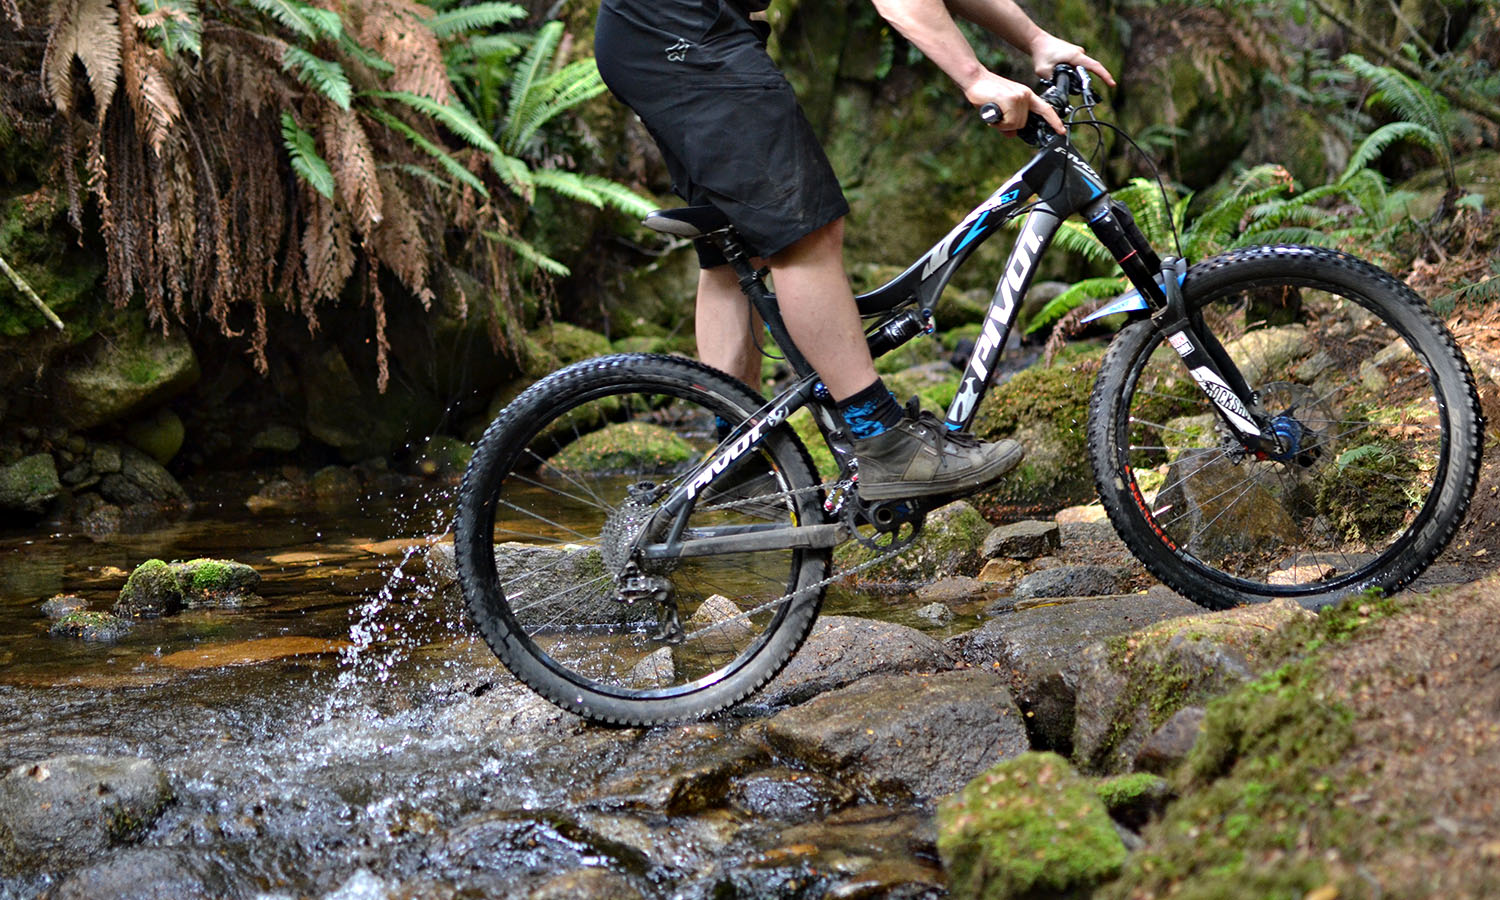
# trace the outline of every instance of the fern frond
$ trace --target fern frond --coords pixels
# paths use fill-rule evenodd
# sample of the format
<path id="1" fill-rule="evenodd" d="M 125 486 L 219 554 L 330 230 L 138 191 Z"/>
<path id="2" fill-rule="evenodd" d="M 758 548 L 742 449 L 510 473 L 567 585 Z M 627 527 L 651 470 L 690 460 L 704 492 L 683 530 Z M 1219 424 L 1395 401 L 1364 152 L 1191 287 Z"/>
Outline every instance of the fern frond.
<path id="1" fill-rule="evenodd" d="M 196 0 L 138 0 L 139 13 L 134 16 L 134 25 L 170 57 L 181 51 L 186 51 L 196 57 L 202 57 L 201 37 L 202 23 Z"/>
<path id="2" fill-rule="evenodd" d="M 605 92 L 606 88 L 593 58 L 569 64 L 536 86 L 518 109 L 510 115 L 502 144 L 506 151 L 515 154 L 524 150 L 540 128 L 557 115 Z"/>
<path id="3" fill-rule="evenodd" d="M 389 112 L 373 107 L 365 111 L 379 121 L 401 134 L 412 143 L 437 161 L 440 166 L 450 175 L 473 189 L 482 196 L 488 198 L 489 192 L 478 178 L 444 150 L 423 136 L 409 125 Z M 427 170 L 414 167 L 427 174 L 432 175 Z M 439 181 L 445 187 L 449 186 Z"/>
<path id="4" fill-rule="evenodd" d="M 567 266 L 543 253 L 530 243 L 518 238 L 492 231 L 484 231 L 485 236 L 510 248 L 518 256 L 543 271 L 558 277 L 566 277 L 572 273 Z"/>
<path id="5" fill-rule="evenodd" d="M 530 172 L 531 183 L 537 187 L 547 189 L 570 199 L 599 208 L 603 207 L 603 200 L 595 190 L 583 183 L 581 176 L 577 173 L 555 169 L 537 169 Z"/>
<path id="6" fill-rule="evenodd" d="M 108 0 L 76 0 L 58 5 L 43 59 L 43 83 L 49 97 L 60 112 L 69 113 L 74 105 L 72 67 L 75 57 L 83 63 L 94 96 L 97 113 L 101 121 L 115 92 L 121 73 L 121 37 L 116 10 Z"/>
<path id="7" fill-rule="evenodd" d="M 1025 334 L 1031 334 L 1054 323 L 1073 310 L 1092 300 L 1116 296 L 1129 287 L 1129 281 L 1120 275 L 1086 279 L 1073 284 L 1044 306 L 1026 323 Z"/>
<path id="8" fill-rule="evenodd" d="M 373 151 L 368 138 L 355 113 L 348 110 L 325 112 L 322 123 L 322 141 L 337 188 L 337 198 L 354 219 L 353 223 L 360 233 L 368 236 L 382 219 L 383 198 Z"/>
<path id="9" fill-rule="evenodd" d="M 158 156 L 162 155 L 162 149 L 173 136 L 175 124 L 182 118 L 181 106 L 169 76 L 170 66 L 161 50 L 134 40 L 134 35 L 122 34 L 122 80 L 140 132 Z"/>
<path id="10" fill-rule="evenodd" d="M 1390 145 L 1403 140 L 1412 140 L 1438 153 L 1442 152 L 1440 136 L 1429 126 L 1411 121 L 1398 121 L 1381 126 L 1364 139 L 1356 149 L 1338 182 L 1347 182 L 1358 172 L 1367 168 L 1380 157 Z"/>
<path id="11" fill-rule="evenodd" d="M 339 45 L 342 51 L 368 68 L 381 74 L 389 76 L 396 72 L 396 67 L 378 53 L 366 47 L 355 40 L 346 33 L 339 39 Z"/>
<path id="12" fill-rule="evenodd" d="M 374 0 L 368 4 L 368 13 L 360 27 L 360 39 L 393 64 L 394 72 L 387 83 L 390 90 L 424 96 L 440 104 L 447 104 L 453 96 L 447 68 L 437 36 L 423 23 L 432 10 L 408 0 Z"/>
<path id="13" fill-rule="evenodd" d="M 251 6 L 273 19 L 300 37 L 313 41 L 325 38 L 336 41 L 343 32 L 342 21 L 336 12 L 319 8 L 296 0 L 248 0 Z"/>
<path id="14" fill-rule="evenodd" d="M 555 20 L 545 24 L 538 30 L 531 47 L 513 72 L 510 87 L 508 112 L 501 131 L 501 145 L 513 154 L 518 148 L 517 139 L 524 124 L 536 114 L 535 107 L 543 103 L 544 99 L 535 88 L 544 70 L 548 68 L 563 33 L 563 23 Z"/>
<path id="15" fill-rule="evenodd" d="M 367 96 L 398 101 L 443 125 L 456 135 L 477 148 L 491 155 L 501 155 L 500 148 L 466 109 L 459 106 L 440 104 L 426 97 L 408 92 L 390 91 L 369 92 Z"/>
<path id="16" fill-rule="evenodd" d="M 424 308 L 430 309 L 434 296 L 428 284 L 430 250 L 421 223 L 412 209 L 406 193 L 398 179 L 390 173 L 380 173 L 379 184 L 383 200 L 382 219 L 372 235 L 371 244 L 380 261 L 397 275 L 405 286 L 422 301 Z"/>
<path id="17" fill-rule="evenodd" d="M 315 139 L 312 134 L 300 128 L 289 111 L 283 111 L 281 115 L 283 144 L 289 155 L 292 167 L 297 176 L 325 198 L 332 199 L 335 187 L 333 176 L 326 160 L 317 152 Z"/>
<path id="18" fill-rule="evenodd" d="M 1320 228 L 1290 227 L 1248 231 L 1233 243 L 1229 249 L 1236 249 L 1240 247 L 1274 243 L 1282 243 L 1318 246 L 1332 246 L 1335 242 L 1334 236 Z"/>
<path id="19" fill-rule="evenodd" d="M 490 28 L 499 25 L 507 25 L 525 18 L 528 14 L 526 9 L 516 4 L 504 2 L 483 2 L 446 11 L 425 20 L 426 26 L 440 39 Z"/>
<path id="20" fill-rule="evenodd" d="M 661 205 L 654 200 L 639 195 L 624 185 L 602 176 L 583 174 L 577 176 L 581 184 L 594 192 L 602 200 L 604 205 L 630 216 L 641 219 Z"/>
<path id="21" fill-rule="evenodd" d="M 535 182 L 532 169 L 522 160 L 501 153 L 491 155 L 491 166 L 504 183 L 529 204 L 535 199 Z"/>
<path id="22" fill-rule="evenodd" d="M 295 45 L 287 45 L 282 58 L 282 67 L 284 71 L 294 72 L 300 82 L 313 88 L 343 110 L 349 110 L 352 102 L 352 87 L 341 65 L 337 62 L 324 59 Z"/>
<path id="23" fill-rule="evenodd" d="M 1054 240 L 1057 247 L 1064 251 L 1076 253 L 1095 263 L 1114 263 L 1114 257 L 1084 224 L 1070 219 L 1062 223 Z"/>
<path id="24" fill-rule="evenodd" d="M 1456 181 L 1452 166 L 1453 155 L 1447 103 L 1441 96 L 1409 76 L 1390 68 L 1371 64 L 1359 55 L 1350 53 L 1341 58 L 1342 64 L 1377 88 L 1369 101 L 1391 107 L 1402 119 L 1427 127 L 1437 139 L 1430 147 L 1437 155 L 1447 174 L 1450 184 Z"/>

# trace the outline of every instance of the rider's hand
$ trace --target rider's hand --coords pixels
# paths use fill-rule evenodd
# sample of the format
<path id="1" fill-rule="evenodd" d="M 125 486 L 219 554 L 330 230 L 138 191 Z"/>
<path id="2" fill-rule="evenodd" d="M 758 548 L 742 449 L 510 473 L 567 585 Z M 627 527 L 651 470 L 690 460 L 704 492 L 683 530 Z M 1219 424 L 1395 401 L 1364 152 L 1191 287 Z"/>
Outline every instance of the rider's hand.
<path id="1" fill-rule="evenodd" d="M 1030 49 L 1035 73 L 1039 78 L 1050 79 L 1056 66 L 1060 64 L 1067 64 L 1084 69 L 1102 78 L 1108 86 L 1114 87 L 1116 83 L 1110 72 L 1098 61 L 1087 55 L 1082 47 L 1057 38 L 1046 32 L 1039 32 L 1031 44 Z"/>
<path id="2" fill-rule="evenodd" d="M 1008 136 L 1013 136 L 1027 123 L 1029 112 L 1035 112 L 1046 120 L 1049 126 L 1059 133 L 1064 133 L 1064 128 L 1056 111 L 1027 86 L 986 71 L 965 89 L 964 93 L 969 102 L 977 108 L 987 103 L 994 103 L 1002 112 L 1002 119 L 993 126 Z"/>

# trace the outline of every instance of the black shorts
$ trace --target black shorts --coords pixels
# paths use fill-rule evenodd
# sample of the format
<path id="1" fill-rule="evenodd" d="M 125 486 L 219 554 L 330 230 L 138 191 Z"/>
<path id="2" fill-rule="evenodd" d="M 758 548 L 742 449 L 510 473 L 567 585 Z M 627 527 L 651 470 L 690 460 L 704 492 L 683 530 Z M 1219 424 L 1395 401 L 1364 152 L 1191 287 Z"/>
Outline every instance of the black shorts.
<path id="1" fill-rule="evenodd" d="M 767 55 L 761 34 L 747 17 L 743 0 L 603 0 L 597 20 L 595 50 L 600 73 L 611 91 L 638 114 L 662 151 L 676 193 L 691 204 L 712 204 L 724 212 L 755 253 L 767 257 L 849 213 L 836 177 L 789 84 Z M 706 269 L 725 262 L 715 246 L 699 241 L 700 262 Z"/>

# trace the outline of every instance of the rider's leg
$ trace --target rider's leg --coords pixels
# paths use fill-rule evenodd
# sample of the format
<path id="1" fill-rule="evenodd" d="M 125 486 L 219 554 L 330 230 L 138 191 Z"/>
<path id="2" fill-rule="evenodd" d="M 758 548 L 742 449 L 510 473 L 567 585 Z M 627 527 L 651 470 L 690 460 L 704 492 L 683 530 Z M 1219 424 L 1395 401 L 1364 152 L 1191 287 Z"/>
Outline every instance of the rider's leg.
<path id="1" fill-rule="evenodd" d="M 695 330 L 700 360 L 738 378 L 759 391 L 761 385 L 761 371 L 762 357 L 759 340 L 763 324 L 739 286 L 737 277 L 728 264 L 700 270 L 696 309 Z"/>

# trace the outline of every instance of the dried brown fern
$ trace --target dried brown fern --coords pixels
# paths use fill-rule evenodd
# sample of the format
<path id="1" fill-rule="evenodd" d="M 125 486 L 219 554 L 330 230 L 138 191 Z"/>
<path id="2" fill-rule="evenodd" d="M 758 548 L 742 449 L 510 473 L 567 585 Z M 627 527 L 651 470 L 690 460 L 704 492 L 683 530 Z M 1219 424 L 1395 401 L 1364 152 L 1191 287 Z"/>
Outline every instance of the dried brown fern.
<path id="1" fill-rule="evenodd" d="M 404 0 L 375 0 L 367 4 L 359 30 L 360 39 L 396 68 L 388 83 L 390 90 L 405 91 L 427 97 L 439 103 L 447 103 L 452 93 L 441 49 L 436 37 L 420 20 L 431 18 L 434 12 L 426 6 Z"/>
<path id="2" fill-rule="evenodd" d="M 26 26 L 20 10 L 15 0 L 0 0 L 0 12 L 3 12 L 7 20 L 11 23 L 15 30 L 20 31 L 24 30 Z"/>
<path id="3" fill-rule="evenodd" d="M 382 220 L 370 236 L 369 245 L 381 261 L 394 272 L 406 287 L 422 301 L 424 308 L 430 309 L 434 296 L 428 284 L 430 249 L 422 234 L 422 225 L 413 211 L 406 192 L 402 190 L 394 174 L 381 171 L 382 195 L 384 203 Z"/>
<path id="4" fill-rule="evenodd" d="M 122 70 L 121 40 L 118 15 L 110 0 L 64 0 L 54 8 L 54 23 L 48 39 L 42 70 L 44 87 L 57 108 L 66 115 L 76 108 L 73 69 L 75 59 L 82 63 L 94 96 L 96 116 L 102 120 L 113 96 Z"/>
<path id="5" fill-rule="evenodd" d="M 142 136 L 158 156 L 163 155 L 165 144 L 174 137 L 174 127 L 182 115 L 181 106 L 170 79 L 170 65 L 162 51 L 140 40 L 132 13 L 119 21 L 121 67 L 121 80 Z"/>
<path id="6" fill-rule="evenodd" d="M 369 235 L 382 219 L 382 192 L 377 174 L 373 149 L 356 113 L 323 103 L 321 111 L 321 141 L 323 153 L 332 172 L 336 189 L 335 198 L 344 208 L 361 234 Z"/>

